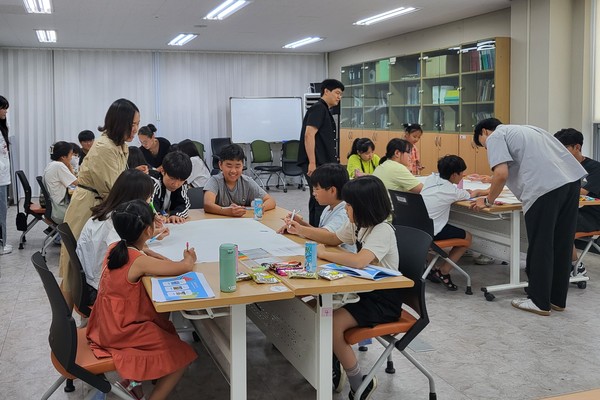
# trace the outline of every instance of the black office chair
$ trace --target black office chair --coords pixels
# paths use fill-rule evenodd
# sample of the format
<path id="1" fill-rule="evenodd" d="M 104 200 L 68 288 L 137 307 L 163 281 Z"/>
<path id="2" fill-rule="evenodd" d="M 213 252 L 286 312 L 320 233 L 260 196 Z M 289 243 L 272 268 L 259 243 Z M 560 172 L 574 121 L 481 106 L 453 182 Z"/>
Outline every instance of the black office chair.
<path id="1" fill-rule="evenodd" d="M 192 188 L 190 187 L 187 192 L 188 197 L 190 201 L 190 209 L 202 209 L 203 207 L 204 192 L 203 187 L 198 187 Z"/>
<path id="2" fill-rule="evenodd" d="M 345 342 L 352 345 L 369 338 L 375 338 L 384 346 L 384 350 L 363 380 L 363 382 L 354 395 L 354 399 L 360 399 L 364 390 L 374 377 L 377 370 L 387 360 L 386 372 L 391 373 L 395 372 L 391 355 L 395 348 L 428 378 L 429 384 L 429 400 L 436 399 L 435 383 L 432 374 L 410 354 L 406 351 L 406 347 L 412 342 L 429 323 L 429 319 L 425 299 L 425 281 L 422 274 L 428 252 L 432 242 L 432 237 L 428 233 L 416 228 L 394 225 L 399 255 L 399 269 L 402 274 L 415 282 L 413 287 L 402 290 L 403 311 L 398 321 L 389 323 L 380 324 L 372 328 L 366 327 L 351 328 L 344 333 Z M 403 334 L 400 338 L 396 336 Z"/>
<path id="3" fill-rule="evenodd" d="M 251 152 L 251 164 L 264 164 L 262 165 L 252 166 L 251 171 L 262 187 L 264 187 L 268 192 L 269 188 L 269 181 L 274 173 L 277 177 L 277 182 L 276 187 L 279 188 L 281 182 L 283 187 L 283 191 L 287 192 L 286 184 L 280 173 L 282 172 L 282 167 L 280 166 L 273 165 L 273 155 L 271 147 L 268 142 L 261 140 L 255 140 L 250 144 Z M 261 177 L 261 175 L 268 175 L 268 178 L 266 184 Z"/>
<path id="4" fill-rule="evenodd" d="M 390 195 L 394 209 L 393 224 L 412 227 L 423 230 L 433 237 L 434 228 L 432 219 L 430 218 L 426 207 L 421 195 L 414 193 L 389 190 Z M 435 255 L 423 273 L 423 279 L 427 276 L 437 261 L 440 257 L 445 261 L 452 265 L 454 269 L 467 279 L 467 286 L 465 292 L 468 295 L 472 295 L 471 280 L 470 276 L 454 262 L 450 258 L 443 248 L 459 246 L 470 247 L 471 241 L 464 239 L 448 239 L 433 241 L 431 249 Z"/>
<path id="5" fill-rule="evenodd" d="M 80 379 L 103 393 L 113 392 L 120 398 L 124 400 L 131 400 L 130 396 L 123 393 L 114 385 L 107 380 L 104 374 L 115 370 L 114 363 L 112 357 L 96 358 L 89 345 L 86 335 L 86 328 L 77 328 L 71 312 L 53 275 L 49 270 L 41 253 L 37 251 L 31 258 L 32 262 L 40 277 L 49 300 L 52 312 L 52 322 L 50 326 L 49 342 L 51 350 L 51 359 L 54 367 L 62 376 L 42 395 L 42 400 L 47 400 L 66 379 Z"/>
<path id="6" fill-rule="evenodd" d="M 219 154 L 224 147 L 231 144 L 231 138 L 227 137 L 223 138 L 211 138 L 212 165 L 211 175 L 216 175 L 219 171 Z"/>
<path id="7" fill-rule="evenodd" d="M 44 221 L 51 229 L 48 231 L 44 240 L 41 252 L 42 255 L 45 259 L 47 248 L 53 241 L 58 235 L 57 226 L 58 225 L 52 218 L 52 203 L 51 198 L 43 180 L 42 176 L 37 176 L 36 179 L 40 188 L 41 192 L 46 200 L 44 217 Z"/>
<path id="8" fill-rule="evenodd" d="M 32 203 L 32 192 L 31 187 L 25 174 L 22 170 L 20 170 L 15 172 L 16 181 L 19 182 L 24 193 L 24 201 L 23 206 L 25 214 L 25 226 L 17 226 L 17 229 L 23 232 L 21 235 L 19 242 L 19 249 L 23 249 L 26 241 L 26 235 L 39 221 L 43 221 L 46 210 L 37 203 Z M 28 216 L 33 216 L 33 219 L 28 222 L 27 221 Z M 17 205 L 18 207 L 18 200 Z"/>
<path id="9" fill-rule="evenodd" d="M 297 164 L 298 154 L 300 144 L 300 140 L 289 140 L 282 143 L 281 160 L 282 172 L 284 177 L 289 176 L 293 177 L 300 176 L 300 182 L 298 185 L 298 189 L 306 190 L 306 183 L 303 171 Z M 286 192 L 287 188 L 283 191 Z"/>

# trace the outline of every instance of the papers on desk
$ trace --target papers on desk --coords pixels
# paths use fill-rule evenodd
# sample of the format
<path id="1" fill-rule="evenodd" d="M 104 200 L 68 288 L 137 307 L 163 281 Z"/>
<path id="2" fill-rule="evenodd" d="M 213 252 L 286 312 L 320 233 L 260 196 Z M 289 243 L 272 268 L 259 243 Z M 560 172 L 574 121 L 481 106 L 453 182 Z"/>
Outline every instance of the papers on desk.
<path id="1" fill-rule="evenodd" d="M 158 302 L 164 302 L 180 300 L 211 298 L 215 297 L 214 293 L 202 273 L 194 272 L 189 272 L 178 277 L 162 278 L 151 278 L 152 288 L 152 300 Z"/>
<path id="2" fill-rule="evenodd" d="M 340 265 L 333 263 L 320 266 L 323 268 L 331 269 L 340 271 L 346 273 L 347 275 L 365 279 L 374 280 L 378 280 L 389 277 L 393 277 L 402 276 L 401 272 L 392 270 L 387 268 L 377 266 L 369 265 L 362 269 L 359 269 Z"/>

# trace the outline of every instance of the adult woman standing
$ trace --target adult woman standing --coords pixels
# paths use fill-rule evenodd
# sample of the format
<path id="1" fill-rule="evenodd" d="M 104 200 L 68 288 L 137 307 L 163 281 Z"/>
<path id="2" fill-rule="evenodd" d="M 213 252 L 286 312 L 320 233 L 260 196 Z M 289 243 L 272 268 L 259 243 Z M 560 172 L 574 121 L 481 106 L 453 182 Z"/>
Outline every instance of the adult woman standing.
<path id="1" fill-rule="evenodd" d="M 12 246 L 7 244 L 7 229 L 6 225 L 7 211 L 8 206 L 7 202 L 8 186 L 11 182 L 10 163 L 9 150 L 8 129 L 6 115 L 9 107 L 9 103 L 5 97 L 0 96 L 0 176 L 0 255 L 12 252 Z"/>
<path id="2" fill-rule="evenodd" d="M 151 167 L 156 168 L 160 167 L 165 156 L 170 150 L 171 143 L 166 138 L 158 137 L 154 134 L 157 132 L 157 128 L 153 124 L 149 124 L 139 129 L 139 139 L 141 146 L 140 148 L 147 162 Z"/>
<path id="3" fill-rule="evenodd" d="M 73 195 L 65 216 L 64 221 L 68 223 L 75 237 L 78 238 L 84 225 L 91 216 L 91 208 L 99 204 L 108 194 L 118 176 L 127 168 L 128 150 L 127 142 L 131 142 L 137 132 L 140 119 L 139 110 L 134 103 L 126 99 L 119 99 L 112 103 L 107 112 L 105 118 L 104 125 L 98 128 L 102 133 L 99 139 L 95 141 L 86 156 L 86 162 L 82 164 L 78 176 L 78 186 Z M 67 270 L 69 259 L 66 247 L 62 246 L 61 251 L 59 275 L 63 277 L 62 289 L 68 304 L 71 304 Z"/>

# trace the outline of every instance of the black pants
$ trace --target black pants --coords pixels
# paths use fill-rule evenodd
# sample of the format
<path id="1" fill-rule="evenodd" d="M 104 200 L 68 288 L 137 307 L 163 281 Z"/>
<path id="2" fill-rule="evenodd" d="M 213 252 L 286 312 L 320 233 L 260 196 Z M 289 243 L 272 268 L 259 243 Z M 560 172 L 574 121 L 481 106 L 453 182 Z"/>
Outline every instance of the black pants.
<path id="1" fill-rule="evenodd" d="M 305 173 L 305 177 L 308 183 L 310 196 L 309 201 L 309 222 L 311 226 L 315 227 L 319 227 L 320 218 L 322 213 L 327 206 L 321 206 L 316 200 L 313 195 L 313 186 L 311 182 L 310 177 Z"/>
<path id="2" fill-rule="evenodd" d="M 560 307 L 565 307 L 569 282 L 572 249 L 576 227 L 580 186 L 580 182 L 576 181 L 562 186 L 538 198 L 524 216 L 529 244 L 526 261 L 526 272 L 529 280 L 528 293 L 530 299 L 542 310 L 550 310 L 550 303 Z"/>

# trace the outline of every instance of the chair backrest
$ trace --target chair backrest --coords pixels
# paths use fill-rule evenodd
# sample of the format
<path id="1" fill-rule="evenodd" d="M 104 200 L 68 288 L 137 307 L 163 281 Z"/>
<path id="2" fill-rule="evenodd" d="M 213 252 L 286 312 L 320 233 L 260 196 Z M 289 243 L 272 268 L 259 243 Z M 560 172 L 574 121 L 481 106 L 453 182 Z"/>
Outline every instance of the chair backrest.
<path id="1" fill-rule="evenodd" d="M 202 142 L 192 140 L 192 142 L 195 146 L 201 158 L 204 159 L 205 148 L 204 147 L 203 143 L 200 143 Z"/>
<path id="2" fill-rule="evenodd" d="M 263 163 L 272 162 L 273 160 L 271 147 L 269 143 L 265 141 L 261 140 L 254 140 L 250 146 L 251 149 L 252 163 Z"/>
<path id="3" fill-rule="evenodd" d="M 90 294 L 88 288 L 85 272 L 76 251 L 77 242 L 68 224 L 69 223 L 62 223 L 57 226 L 57 229 L 61 237 L 61 239 L 67 250 L 69 255 L 69 265 L 68 272 L 72 295 L 76 306 L 80 314 L 88 318 L 91 312 L 90 303 Z"/>
<path id="4" fill-rule="evenodd" d="M 389 190 L 390 196 L 394 210 L 393 215 L 393 224 L 396 225 L 408 226 L 422 230 L 433 236 L 434 232 L 433 222 L 429 216 L 427 209 L 421 195 L 416 193 L 395 191 L 396 190 Z"/>
<path id="5" fill-rule="evenodd" d="M 428 251 L 432 242 L 432 237 L 427 233 L 417 228 L 398 225 L 394 225 L 399 256 L 399 269 L 403 275 L 413 280 L 414 284 L 412 288 L 403 291 L 403 303 L 407 305 L 419 315 L 417 322 L 405 334 L 396 344 L 396 348 L 403 351 L 409 343 L 428 325 L 429 321 L 425 300 L 425 281 L 422 277 L 423 270 L 425 266 Z"/>
<path id="6" fill-rule="evenodd" d="M 44 217 L 49 220 L 52 221 L 52 201 L 48 191 L 47 190 L 44 182 L 42 176 L 37 176 L 36 179 L 40 188 L 41 192 L 46 200 Z"/>
<path id="7" fill-rule="evenodd" d="M 298 176 L 303 174 L 302 170 L 297 164 L 298 154 L 299 150 L 300 142 L 299 140 L 291 140 L 283 142 L 282 146 L 281 159 L 282 171 L 284 175 L 293 176 Z"/>
<path id="8" fill-rule="evenodd" d="M 229 137 L 223 138 L 211 138 L 212 165 L 214 169 L 218 169 L 219 154 L 224 147 L 232 143 Z"/>
<path id="9" fill-rule="evenodd" d="M 203 187 L 196 187 L 194 188 L 189 188 L 187 192 L 188 197 L 190 201 L 190 208 L 193 209 L 202 209 L 204 204 L 203 200 L 204 198 L 204 192 Z"/>
<path id="10" fill-rule="evenodd" d="M 26 214 L 31 214 L 30 207 L 31 203 L 32 193 L 31 187 L 25 174 L 23 170 L 15 171 L 15 175 L 20 183 L 23 189 L 25 198 L 24 199 L 24 207 Z M 18 202 L 18 195 L 17 200 Z"/>
<path id="11" fill-rule="evenodd" d="M 49 342 L 53 355 L 66 372 L 82 380 L 107 394 L 111 388 L 111 384 L 101 376 L 97 376 L 88 371 L 76 364 L 77 346 L 77 328 L 71 312 L 53 275 L 49 270 L 43 256 L 39 251 L 32 256 L 31 260 L 41 279 L 50 303 L 52 312 L 52 322 L 50 327 Z"/>

